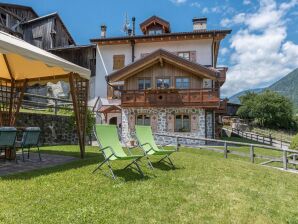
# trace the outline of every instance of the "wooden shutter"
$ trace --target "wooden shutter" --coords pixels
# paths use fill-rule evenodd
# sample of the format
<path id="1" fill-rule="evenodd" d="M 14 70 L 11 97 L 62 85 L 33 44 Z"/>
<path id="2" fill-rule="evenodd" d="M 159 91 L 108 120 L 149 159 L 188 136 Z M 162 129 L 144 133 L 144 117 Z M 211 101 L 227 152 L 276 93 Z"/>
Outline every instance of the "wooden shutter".
<path id="1" fill-rule="evenodd" d="M 128 120 L 128 124 L 130 131 L 134 131 L 135 127 L 135 114 L 130 114 Z"/>
<path id="2" fill-rule="evenodd" d="M 174 119 L 174 115 L 170 114 L 168 114 L 167 117 L 167 131 L 170 132 L 174 132 L 174 126 L 175 122 Z"/>
<path id="3" fill-rule="evenodd" d="M 150 124 L 153 132 L 156 132 L 157 130 L 158 117 L 155 113 L 154 115 L 151 115 L 150 120 Z"/>
<path id="4" fill-rule="evenodd" d="M 199 123 L 199 118 L 198 114 L 191 114 L 191 132 L 196 132 L 198 131 Z"/>
<path id="5" fill-rule="evenodd" d="M 114 55 L 113 58 L 113 70 L 115 70 L 123 68 L 125 64 L 125 55 Z"/>
<path id="6" fill-rule="evenodd" d="M 196 55 L 196 51 L 190 51 L 190 61 L 193 62 L 197 62 Z"/>

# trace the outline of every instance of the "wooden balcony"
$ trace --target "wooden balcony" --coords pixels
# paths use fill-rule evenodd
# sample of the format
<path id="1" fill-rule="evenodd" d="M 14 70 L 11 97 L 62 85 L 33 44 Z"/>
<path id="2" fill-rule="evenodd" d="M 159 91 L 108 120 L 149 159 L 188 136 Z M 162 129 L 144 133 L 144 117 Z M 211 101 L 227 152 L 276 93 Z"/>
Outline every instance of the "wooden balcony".
<path id="1" fill-rule="evenodd" d="M 209 108 L 218 108 L 220 105 L 219 91 L 215 89 L 154 89 L 152 90 L 142 90 L 144 91 L 136 90 L 125 90 L 121 91 L 121 106 L 124 107 L 182 107 L 191 106 Z"/>

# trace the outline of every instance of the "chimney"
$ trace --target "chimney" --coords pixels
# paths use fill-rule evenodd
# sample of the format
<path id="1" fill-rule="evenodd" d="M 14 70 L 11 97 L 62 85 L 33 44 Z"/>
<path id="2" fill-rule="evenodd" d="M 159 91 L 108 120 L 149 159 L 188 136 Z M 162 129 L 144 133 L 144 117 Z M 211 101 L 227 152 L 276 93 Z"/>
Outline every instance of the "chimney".
<path id="1" fill-rule="evenodd" d="M 107 26 L 103 24 L 102 26 L 101 24 L 101 38 L 106 38 L 106 34 Z"/>
<path id="2" fill-rule="evenodd" d="M 132 29 L 129 28 L 127 32 L 128 34 L 128 36 L 132 36 Z"/>
<path id="3" fill-rule="evenodd" d="M 134 17 L 132 17 L 132 36 L 135 36 L 135 24 L 136 18 Z"/>
<path id="4" fill-rule="evenodd" d="M 204 30 L 208 29 L 207 28 L 207 18 L 195 18 L 197 17 L 193 18 L 192 23 L 193 21 L 193 31 L 196 32 Z"/>

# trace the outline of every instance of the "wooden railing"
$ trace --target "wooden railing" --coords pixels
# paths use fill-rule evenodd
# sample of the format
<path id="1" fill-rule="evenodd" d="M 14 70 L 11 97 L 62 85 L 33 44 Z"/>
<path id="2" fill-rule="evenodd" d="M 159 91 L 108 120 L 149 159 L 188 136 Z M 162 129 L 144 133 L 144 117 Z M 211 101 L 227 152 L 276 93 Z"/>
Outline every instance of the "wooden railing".
<path id="1" fill-rule="evenodd" d="M 132 107 L 135 106 L 147 107 L 152 106 L 168 107 L 169 106 L 181 107 L 186 106 L 200 106 L 208 108 L 209 107 L 218 108 L 220 105 L 219 91 L 215 89 L 154 89 L 150 90 L 125 90 L 121 91 L 121 102 L 122 106 Z"/>
<path id="2" fill-rule="evenodd" d="M 286 147 L 287 149 L 290 145 L 290 142 L 282 139 L 276 139 L 274 138 L 270 135 L 266 136 L 251 132 L 247 132 L 237 129 L 234 128 L 230 129 L 231 132 L 241 137 L 252 140 L 253 141 L 260 142 L 264 144 L 272 145 L 273 146 L 277 146 L 282 148 Z M 227 130 L 229 130 L 228 128 Z"/>
<path id="3" fill-rule="evenodd" d="M 288 171 L 288 166 L 289 164 L 293 165 L 296 171 L 296 165 L 298 165 L 298 150 L 286 149 L 279 147 L 267 145 L 259 144 L 255 144 L 242 142 L 228 141 L 224 140 L 214 139 L 195 137 L 179 136 L 159 133 L 155 133 L 154 136 L 161 136 L 175 139 L 174 143 L 175 142 L 177 150 L 182 146 L 189 146 L 194 147 L 193 145 L 189 145 L 181 143 L 181 140 L 185 140 L 185 139 L 189 140 L 198 141 L 204 144 L 204 145 L 201 144 L 197 147 L 200 148 L 209 150 L 223 153 L 224 158 L 228 159 L 228 154 L 233 154 L 245 157 L 249 157 L 251 162 L 255 164 L 255 158 L 265 159 L 269 159 L 269 161 L 262 162 L 261 165 L 267 165 L 271 163 L 279 162 L 283 164 L 283 169 Z M 263 155 L 256 152 L 254 148 L 259 148 L 271 151 L 277 151 L 282 154 L 280 157 L 274 156 Z M 237 146 L 247 146 L 247 152 L 242 152 L 230 150 L 229 147 L 234 147 Z M 217 146 L 223 146 L 223 149 L 222 149 Z M 211 143 L 215 143 L 215 147 L 211 147 L 214 145 Z M 270 166 L 273 167 L 275 166 Z"/>

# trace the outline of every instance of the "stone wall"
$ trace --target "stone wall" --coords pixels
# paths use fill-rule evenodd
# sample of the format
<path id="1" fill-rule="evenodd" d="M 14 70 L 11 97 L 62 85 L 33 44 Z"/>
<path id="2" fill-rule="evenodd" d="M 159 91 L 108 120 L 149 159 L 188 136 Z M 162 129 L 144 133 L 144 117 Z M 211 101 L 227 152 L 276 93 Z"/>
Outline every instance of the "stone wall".
<path id="1" fill-rule="evenodd" d="M 204 109 L 182 108 L 122 108 L 122 138 L 124 142 L 129 142 L 136 139 L 134 130 L 135 120 L 137 114 L 143 114 L 150 115 L 150 122 L 154 133 L 169 135 L 173 135 L 183 137 L 183 136 L 187 137 L 214 138 L 214 111 L 205 111 Z M 174 124 L 173 119 L 175 119 L 175 114 L 186 114 L 190 115 L 191 123 L 191 132 L 174 132 Z M 161 144 L 176 144 L 176 138 L 172 138 L 163 136 L 156 135 L 155 137 L 157 142 Z M 195 140 L 181 139 L 180 142 L 182 144 L 193 145 L 204 144 L 204 142 Z"/>
<path id="2" fill-rule="evenodd" d="M 69 116 L 64 116 L 50 115 L 42 114 L 24 113 L 20 113 L 17 120 L 16 125 L 18 127 L 41 127 L 40 145 L 50 145 L 73 144 L 78 144 L 78 140 L 76 130 L 71 129 L 71 121 Z"/>

